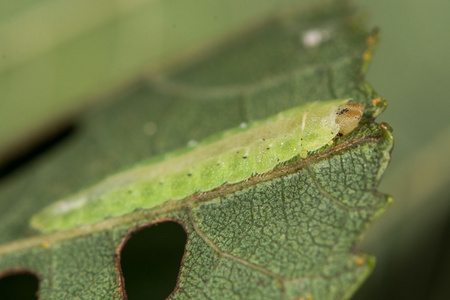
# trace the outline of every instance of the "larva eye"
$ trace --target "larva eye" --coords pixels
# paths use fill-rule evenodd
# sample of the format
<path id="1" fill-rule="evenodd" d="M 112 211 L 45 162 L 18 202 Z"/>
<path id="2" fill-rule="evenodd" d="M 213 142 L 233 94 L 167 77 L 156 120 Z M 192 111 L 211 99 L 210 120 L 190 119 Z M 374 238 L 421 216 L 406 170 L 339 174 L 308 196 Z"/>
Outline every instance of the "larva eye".
<path id="1" fill-rule="evenodd" d="M 363 114 L 364 110 L 364 106 L 358 103 L 349 102 L 339 106 L 336 112 L 336 122 L 339 127 L 339 136 L 343 136 L 349 133 L 354 130 L 359 123 Z"/>

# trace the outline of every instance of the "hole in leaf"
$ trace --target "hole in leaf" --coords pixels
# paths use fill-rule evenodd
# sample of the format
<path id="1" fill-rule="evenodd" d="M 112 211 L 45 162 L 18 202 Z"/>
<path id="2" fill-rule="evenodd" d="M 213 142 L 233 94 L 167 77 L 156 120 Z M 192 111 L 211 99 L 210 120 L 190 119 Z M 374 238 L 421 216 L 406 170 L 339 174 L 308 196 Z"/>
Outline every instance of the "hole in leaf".
<path id="1" fill-rule="evenodd" d="M 131 234 L 131 236 L 125 243 L 121 250 L 120 257 L 120 262 L 127 298 L 131 300 L 142 299 L 165 299 L 172 293 L 176 286 L 182 258 L 184 254 L 187 237 L 185 230 L 180 224 L 174 221 L 166 221 L 154 224 L 148 227 L 144 227 Z"/>
<path id="2" fill-rule="evenodd" d="M 34 300 L 38 299 L 39 285 L 39 279 L 34 273 L 27 271 L 14 271 L 10 272 L 6 272 L 3 276 L 0 274 L 0 299 L 21 300 Z"/>

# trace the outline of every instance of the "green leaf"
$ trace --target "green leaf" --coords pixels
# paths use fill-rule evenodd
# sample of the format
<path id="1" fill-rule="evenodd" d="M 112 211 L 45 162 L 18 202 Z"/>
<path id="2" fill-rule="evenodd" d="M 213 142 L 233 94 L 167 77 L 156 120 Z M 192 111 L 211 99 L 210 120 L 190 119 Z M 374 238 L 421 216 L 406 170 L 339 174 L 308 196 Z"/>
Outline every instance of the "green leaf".
<path id="1" fill-rule="evenodd" d="M 385 109 L 386 104 L 361 78 L 372 53 L 372 49 L 377 36 L 364 31 L 347 12 L 347 7 L 335 4 L 283 11 L 274 15 L 259 27 L 242 35 L 211 54 L 174 72 L 152 78 L 100 109 L 86 113 L 74 133 L 1 182 L 0 205 L 0 242 L 0 277 L 16 270 L 30 269 L 40 276 L 40 294 L 43 299 L 90 298 L 120 299 L 124 292 L 118 265 L 123 244 L 136 227 L 154 225 L 171 219 L 181 224 L 189 235 L 177 287 L 172 296 L 176 299 L 348 299 L 373 267 L 374 258 L 358 251 L 357 245 L 368 226 L 391 202 L 390 197 L 377 193 L 376 188 L 389 161 L 392 148 L 392 136 L 388 125 L 372 123 L 373 119 Z M 50 203 L 100 181 L 104 177 L 135 164 L 144 159 L 181 148 L 193 140 L 197 141 L 242 123 L 266 118 L 286 109 L 314 101 L 351 98 L 366 107 L 362 122 L 353 132 L 314 152 L 305 160 L 293 161 L 268 173 L 175 202 L 169 202 L 147 210 L 143 209 L 86 226 L 47 235 L 32 235 L 27 225 L 32 215 Z"/>

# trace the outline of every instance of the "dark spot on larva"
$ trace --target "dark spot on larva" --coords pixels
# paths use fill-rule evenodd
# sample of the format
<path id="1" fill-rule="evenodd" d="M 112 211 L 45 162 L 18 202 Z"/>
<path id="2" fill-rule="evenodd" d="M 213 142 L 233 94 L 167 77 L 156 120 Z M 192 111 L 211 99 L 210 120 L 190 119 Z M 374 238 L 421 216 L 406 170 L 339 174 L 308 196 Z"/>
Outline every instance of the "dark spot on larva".
<path id="1" fill-rule="evenodd" d="M 341 115 L 344 114 L 344 113 L 349 111 L 349 109 L 347 108 L 343 108 L 345 109 L 341 109 L 337 111 L 337 115 Z"/>
<path id="2" fill-rule="evenodd" d="M 342 133 L 338 133 L 338 134 L 336 135 L 340 137 L 344 135 Z"/>
<path id="3" fill-rule="evenodd" d="M 269 148 L 268 146 L 267 150 L 271 149 Z"/>
<path id="4" fill-rule="evenodd" d="M 277 159 L 278 162 L 281 160 Z"/>
<path id="5" fill-rule="evenodd" d="M 219 163 L 215 164 L 218 166 L 221 164 Z"/>
<path id="6" fill-rule="evenodd" d="M 246 159 L 248 157 L 246 156 L 242 156 L 243 159 Z"/>
<path id="7" fill-rule="evenodd" d="M 238 154 L 239 154 L 239 151 L 235 152 Z"/>
<path id="8" fill-rule="evenodd" d="M 334 133 L 335 132 L 331 132 L 332 136 Z"/>
<path id="9" fill-rule="evenodd" d="M 189 176 L 189 177 L 193 175 L 190 173 L 188 173 L 187 176 Z"/>
<path id="10" fill-rule="evenodd" d="M 265 141 L 265 138 L 263 138 L 262 141 Z"/>

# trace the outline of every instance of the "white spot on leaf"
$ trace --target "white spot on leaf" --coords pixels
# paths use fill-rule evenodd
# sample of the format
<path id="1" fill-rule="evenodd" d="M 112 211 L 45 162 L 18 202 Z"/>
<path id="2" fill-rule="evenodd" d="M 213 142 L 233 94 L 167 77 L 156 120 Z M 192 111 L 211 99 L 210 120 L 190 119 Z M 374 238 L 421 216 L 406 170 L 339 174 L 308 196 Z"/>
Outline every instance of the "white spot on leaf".
<path id="1" fill-rule="evenodd" d="M 314 29 L 310 29 L 304 32 L 302 36 L 302 44 L 303 44 L 305 48 L 314 48 L 318 46 L 325 41 L 326 41 L 331 37 L 331 33 L 328 31 L 315 28 Z"/>

